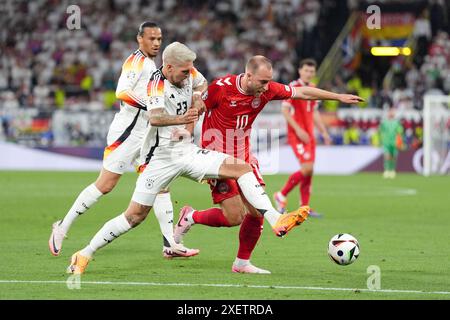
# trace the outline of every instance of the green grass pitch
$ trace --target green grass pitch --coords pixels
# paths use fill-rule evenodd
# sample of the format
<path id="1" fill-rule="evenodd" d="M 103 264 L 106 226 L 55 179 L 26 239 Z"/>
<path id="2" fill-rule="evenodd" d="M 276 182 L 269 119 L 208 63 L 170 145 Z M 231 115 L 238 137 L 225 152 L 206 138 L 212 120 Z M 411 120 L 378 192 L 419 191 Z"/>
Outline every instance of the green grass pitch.
<path id="1" fill-rule="evenodd" d="M 166 260 L 161 257 L 162 242 L 156 218 L 151 213 L 143 224 L 99 251 L 81 279 L 81 289 L 72 291 L 66 284 L 68 276 L 65 272 L 71 254 L 84 246 L 105 222 L 123 212 L 130 200 L 136 178 L 135 174 L 127 173 L 113 192 L 102 199 L 73 225 L 59 257 L 50 256 L 47 244 L 53 222 L 63 217 L 80 191 L 97 177 L 97 173 L 27 172 L 0 172 L 0 299 L 264 299 L 450 299 L 450 180 L 448 176 L 426 178 L 416 175 L 399 175 L 395 180 L 383 180 L 380 174 L 361 174 L 350 176 L 315 176 L 313 183 L 312 207 L 326 216 L 320 219 L 311 218 L 283 239 L 275 237 L 266 221 L 265 229 L 251 260 L 254 264 L 272 271 L 272 275 L 253 275 L 233 274 L 230 269 L 237 250 L 239 228 L 212 228 L 195 225 L 184 241 L 187 246 L 201 248 L 200 255 L 189 259 Z M 171 188 L 176 220 L 180 208 L 186 203 L 202 210 L 211 206 L 209 187 L 181 178 Z M 327 243 L 333 235 L 344 232 L 353 234 L 360 241 L 361 253 L 356 263 L 345 267 L 334 264 L 327 256 Z M 381 273 L 381 291 L 367 291 L 368 266 L 379 266 Z M 265 176 L 269 196 L 282 186 L 287 175 Z M 289 196 L 289 207 L 293 210 L 298 202 L 298 190 Z"/>

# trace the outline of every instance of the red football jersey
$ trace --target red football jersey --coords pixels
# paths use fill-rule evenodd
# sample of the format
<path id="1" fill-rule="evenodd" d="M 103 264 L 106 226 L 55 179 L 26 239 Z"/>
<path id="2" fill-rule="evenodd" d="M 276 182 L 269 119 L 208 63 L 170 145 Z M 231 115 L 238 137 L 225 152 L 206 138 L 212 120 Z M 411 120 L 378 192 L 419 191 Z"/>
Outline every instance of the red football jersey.
<path id="1" fill-rule="evenodd" d="M 284 100 L 292 97 L 294 90 L 292 87 L 271 81 L 267 91 L 257 97 L 253 95 L 246 95 L 241 86 L 241 81 L 243 74 L 238 75 L 228 75 L 213 81 L 208 87 L 208 91 L 204 94 L 203 99 L 206 105 L 207 109 L 203 122 L 202 131 L 202 147 L 226 153 L 249 162 L 250 160 L 250 141 L 251 127 L 257 116 L 268 102 L 272 100 Z"/>
<path id="2" fill-rule="evenodd" d="M 317 107 L 317 101 L 313 100 L 289 99 L 285 101 L 292 105 L 291 114 L 297 124 L 309 134 L 311 141 L 315 140 L 314 139 L 314 111 Z M 294 129 L 288 124 L 287 133 L 288 131 L 288 141 L 291 143 L 299 143 L 300 141 L 296 134 Z M 290 82 L 290 86 L 295 87 L 309 86 L 300 79 Z"/>

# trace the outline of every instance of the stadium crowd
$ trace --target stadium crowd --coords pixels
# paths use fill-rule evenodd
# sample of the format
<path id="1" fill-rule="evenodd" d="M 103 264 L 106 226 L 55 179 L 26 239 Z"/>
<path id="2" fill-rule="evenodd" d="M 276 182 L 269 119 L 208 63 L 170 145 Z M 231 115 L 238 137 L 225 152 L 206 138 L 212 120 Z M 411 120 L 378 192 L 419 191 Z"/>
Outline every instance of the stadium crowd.
<path id="1" fill-rule="evenodd" d="M 136 48 L 136 28 L 142 21 L 149 20 L 161 23 L 164 33 L 164 44 L 176 40 L 187 44 L 198 54 L 197 67 L 209 80 L 227 73 L 241 72 L 241 67 L 249 56 L 258 53 L 263 54 L 276 62 L 276 79 L 282 82 L 290 82 L 296 74 L 295 63 L 300 56 L 311 55 L 319 59 L 323 56 L 334 39 L 332 34 L 323 32 L 323 42 L 313 36 L 319 27 L 319 20 L 327 18 L 333 8 L 326 4 L 335 1 L 322 1 L 322 6 L 318 0 L 272 1 L 149 1 L 113 0 L 96 2 L 81 0 L 76 2 L 80 9 L 80 29 L 70 30 L 65 23 L 72 12 L 65 12 L 72 2 L 61 0 L 14 1 L 8 0 L 0 4 L 0 11 L 6 19 L 2 19 L 0 74 L 0 89 L 4 108 L 32 107 L 98 110 L 115 104 L 114 90 L 123 60 Z M 335 23 L 338 28 L 346 19 L 346 12 Z"/>
<path id="2" fill-rule="evenodd" d="M 263 54 L 274 61 L 274 79 L 285 84 L 296 78 L 296 65 L 301 58 L 310 57 L 322 61 L 345 23 L 352 9 L 356 8 L 360 1 L 308 0 L 223 0 L 219 1 L 169 0 L 150 1 L 112 0 L 94 2 L 87 0 L 75 1 L 80 9 L 80 28 L 68 29 L 67 21 L 72 12 L 66 10 L 72 3 L 67 0 L 50 0 L 22 1 L 7 0 L 0 3 L 0 12 L 4 18 L 0 23 L 0 114 L 2 121 L 3 134 L 8 138 L 12 131 L 7 115 L 15 110 L 35 109 L 39 112 L 50 112 L 57 109 L 98 111 L 119 108 L 114 91 L 123 60 L 136 48 L 136 28 L 142 21 L 151 20 L 161 23 L 165 45 L 175 40 L 185 43 L 198 53 L 197 67 L 208 80 L 229 73 L 240 73 L 247 58 L 254 54 Z M 424 46 L 413 63 L 398 66 L 394 88 L 366 87 L 355 72 L 351 78 L 343 78 L 338 75 L 333 83 L 327 84 L 325 88 L 340 92 L 352 91 L 369 99 L 362 107 L 382 109 L 391 104 L 400 110 L 422 109 L 422 94 L 433 92 L 450 93 L 450 42 L 448 38 L 448 23 L 438 23 L 433 20 L 436 10 L 443 9 L 442 1 L 432 1 L 429 10 L 430 17 L 416 20 L 415 35 Z M 350 119 L 342 117 L 340 139 L 335 139 L 335 143 L 349 143 L 345 131 L 356 127 L 357 131 L 364 136 L 365 128 L 358 119 Z M 329 102 L 320 107 L 326 111 L 340 110 L 343 106 Z M 353 139 L 364 144 L 367 139 Z"/>

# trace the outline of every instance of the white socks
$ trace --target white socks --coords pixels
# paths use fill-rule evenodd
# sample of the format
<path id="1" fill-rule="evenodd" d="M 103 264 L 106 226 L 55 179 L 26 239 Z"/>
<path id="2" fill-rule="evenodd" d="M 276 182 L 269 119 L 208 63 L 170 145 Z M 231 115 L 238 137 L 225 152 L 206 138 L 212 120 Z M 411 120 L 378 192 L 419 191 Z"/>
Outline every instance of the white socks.
<path id="1" fill-rule="evenodd" d="M 171 246 L 175 243 L 173 237 L 173 205 L 172 205 L 170 193 L 163 193 L 157 195 L 153 204 L 153 208 L 155 215 L 158 220 L 163 238 L 164 246 Z"/>
<path id="2" fill-rule="evenodd" d="M 234 263 L 232 264 L 238 267 L 243 267 L 250 264 L 250 260 L 241 259 L 236 257 Z"/>
<path id="3" fill-rule="evenodd" d="M 71 225 L 78 216 L 82 214 L 86 211 L 103 195 L 97 188 L 94 183 L 87 187 L 81 192 L 68 212 L 60 225 L 63 229 L 66 234 L 68 232 Z"/>
<path id="4" fill-rule="evenodd" d="M 125 233 L 131 229 L 131 227 L 123 213 L 115 218 L 107 222 L 96 234 L 85 248 L 80 251 L 80 254 L 86 257 L 91 258 L 96 251 L 101 248 L 108 244 L 121 235 Z"/>
<path id="5" fill-rule="evenodd" d="M 269 223 L 273 227 L 276 223 L 281 215 L 273 206 L 269 198 L 255 176 L 253 172 L 248 172 L 240 177 L 237 181 L 247 201 L 260 212 Z"/>
<path id="6" fill-rule="evenodd" d="M 286 201 L 286 196 L 283 195 L 281 191 L 280 191 L 278 192 L 277 193 L 278 198 L 279 197 L 284 201 Z"/>

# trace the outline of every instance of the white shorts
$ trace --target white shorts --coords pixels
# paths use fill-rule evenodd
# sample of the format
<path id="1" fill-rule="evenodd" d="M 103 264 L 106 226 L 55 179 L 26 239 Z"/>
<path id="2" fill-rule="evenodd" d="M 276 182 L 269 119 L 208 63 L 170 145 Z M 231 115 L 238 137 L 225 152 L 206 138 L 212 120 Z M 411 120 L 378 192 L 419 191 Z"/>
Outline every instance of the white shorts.
<path id="1" fill-rule="evenodd" d="M 148 206 L 152 206 L 155 198 L 159 191 L 168 187 L 170 183 L 180 176 L 199 182 L 205 179 L 217 179 L 219 176 L 219 170 L 222 163 L 230 155 L 211 150 L 202 149 L 193 144 L 190 144 L 182 148 L 178 154 L 174 152 L 168 153 L 163 153 L 156 151 L 139 177 L 136 183 L 136 187 L 133 195 L 132 200 L 140 204 Z"/>
<path id="2" fill-rule="evenodd" d="M 121 112 L 116 114 L 110 126 L 107 137 L 107 146 L 104 151 L 103 162 L 103 167 L 107 170 L 118 174 L 122 174 L 127 170 L 129 166 L 135 166 L 139 165 L 140 151 L 147 128 L 147 121 L 143 114 L 146 112 L 141 110 L 139 114 L 132 114 L 128 112 Z"/>

